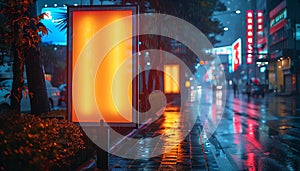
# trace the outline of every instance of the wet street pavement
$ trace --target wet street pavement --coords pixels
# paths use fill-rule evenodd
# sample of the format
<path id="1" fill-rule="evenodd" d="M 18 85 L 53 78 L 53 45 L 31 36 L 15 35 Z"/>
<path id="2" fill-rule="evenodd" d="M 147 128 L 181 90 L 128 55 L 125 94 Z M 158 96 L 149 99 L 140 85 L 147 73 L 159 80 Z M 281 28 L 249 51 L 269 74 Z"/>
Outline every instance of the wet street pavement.
<path id="1" fill-rule="evenodd" d="M 230 163 L 233 170 L 300 170 L 300 97 L 281 97 L 272 95 L 268 95 L 264 98 L 255 98 L 251 97 L 248 102 L 246 95 L 240 95 L 235 99 L 229 91 L 225 110 L 222 119 L 215 133 L 216 138 L 220 143 L 223 150 Z"/>
<path id="2" fill-rule="evenodd" d="M 109 164 L 110 170 L 226 170 L 300 170 L 300 97 L 280 97 L 269 94 L 264 97 L 247 99 L 246 95 L 239 94 L 235 99 L 232 92 L 229 89 L 226 97 L 223 91 L 210 91 L 200 90 L 191 92 L 191 96 L 183 104 L 181 113 L 179 107 L 172 105 L 167 106 L 163 114 L 154 122 L 135 131 L 130 137 L 143 140 L 131 147 L 128 147 L 128 153 L 136 152 L 145 157 L 144 159 L 128 159 L 112 155 L 110 155 Z M 188 120 L 187 116 L 192 116 L 193 114 L 197 119 L 191 130 L 184 130 L 182 124 Z M 152 156 L 152 152 L 157 150 L 161 144 L 163 146 L 161 155 L 154 156 L 148 159 L 147 156 Z M 159 141 L 155 145 L 148 143 L 149 138 L 157 136 L 161 136 Z M 184 131 L 191 131 L 183 140 L 179 140 Z M 112 149 L 116 151 L 119 149 Z"/>
<path id="3" fill-rule="evenodd" d="M 147 155 L 151 155 L 151 152 L 156 151 L 161 142 L 163 145 L 161 150 L 166 151 L 162 154 L 148 159 L 126 159 L 111 155 L 110 158 L 110 169 L 113 170 L 185 170 L 219 170 L 219 169 L 212 153 L 208 153 L 207 149 L 205 149 L 202 135 L 200 134 L 201 130 L 201 123 L 197 120 L 183 141 L 180 141 L 179 134 L 181 134 L 184 130 L 181 122 L 185 122 L 185 115 L 181 115 L 180 110 L 177 106 L 171 105 L 165 109 L 163 114 L 159 119 L 135 132 L 131 137 L 137 139 L 142 138 L 143 140 L 136 144 L 135 147 L 128 147 L 128 153 L 133 153 L 132 149 L 137 149 L 139 154 L 137 154 L 142 156 Z M 184 106 L 184 112 L 194 112 L 192 106 L 193 102 L 186 102 Z M 148 143 L 147 138 L 155 137 L 161 135 L 160 140 L 155 145 Z M 114 149 L 115 151 L 119 149 Z"/>

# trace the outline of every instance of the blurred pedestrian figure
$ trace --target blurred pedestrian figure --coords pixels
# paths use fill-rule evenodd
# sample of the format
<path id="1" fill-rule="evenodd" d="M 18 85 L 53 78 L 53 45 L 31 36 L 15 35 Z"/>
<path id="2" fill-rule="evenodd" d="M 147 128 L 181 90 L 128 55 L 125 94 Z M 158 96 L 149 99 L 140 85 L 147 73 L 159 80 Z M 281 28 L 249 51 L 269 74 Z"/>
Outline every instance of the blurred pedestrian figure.
<path id="1" fill-rule="evenodd" d="M 233 83 L 234 98 L 235 96 L 236 98 L 237 92 L 237 84 L 235 83 Z"/>
<path id="2" fill-rule="evenodd" d="M 251 91 L 251 84 L 247 82 L 246 85 L 246 90 L 248 98 L 248 101 L 250 99 Z"/>

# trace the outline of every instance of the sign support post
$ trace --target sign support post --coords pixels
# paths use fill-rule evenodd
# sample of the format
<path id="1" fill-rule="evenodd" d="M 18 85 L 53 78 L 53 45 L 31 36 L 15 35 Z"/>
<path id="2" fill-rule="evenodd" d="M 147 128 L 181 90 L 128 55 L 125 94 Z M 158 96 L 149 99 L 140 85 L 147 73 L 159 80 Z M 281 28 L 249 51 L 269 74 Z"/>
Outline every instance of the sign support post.
<path id="1" fill-rule="evenodd" d="M 90 143 L 97 154 L 97 168 L 107 170 L 109 169 L 109 162 L 110 142 L 113 137 L 110 137 L 110 131 L 113 136 L 113 128 L 120 128 L 123 133 L 130 129 L 137 128 L 137 118 L 138 112 L 132 107 L 137 103 L 138 84 L 137 80 L 133 79 L 137 74 L 137 68 L 138 60 L 135 56 L 137 47 L 136 37 L 137 31 L 137 6 L 73 6 L 68 8 L 68 61 L 67 65 L 68 69 L 68 98 L 67 107 L 68 119 L 72 122 L 79 124 L 89 139 Z"/>

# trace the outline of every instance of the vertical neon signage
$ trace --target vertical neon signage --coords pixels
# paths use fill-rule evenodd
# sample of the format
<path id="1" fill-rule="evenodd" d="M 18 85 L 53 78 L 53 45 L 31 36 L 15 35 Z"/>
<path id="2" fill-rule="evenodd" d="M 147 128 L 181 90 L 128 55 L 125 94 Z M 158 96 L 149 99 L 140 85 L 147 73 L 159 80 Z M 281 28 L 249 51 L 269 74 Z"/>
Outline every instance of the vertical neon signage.
<path id="1" fill-rule="evenodd" d="M 266 38 L 265 38 L 263 33 L 264 27 L 264 21 L 263 12 L 262 10 L 258 10 L 257 13 L 257 33 L 256 31 L 257 37 L 257 45 L 260 45 L 261 48 L 258 49 L 258 53 L 262 53 L 264 48 L 262 48 L 264 43 L 266 43 Z M 262 58 L 264 56 L 259 55 L 258 58 Z"/>
<path id="2" fill-rule="evenodd" d="M 247 64 L 252 64 L 253 62 L 254 43 L 254 14 L 253 10 L 247 10 L 246 15 L 246 48 L 247 52 L 246 61 Z"/>
<path id="3" fill-rule="evenodd" d="M 263 31 L 263 23 L 264 25 L 263 16 L 263 11 L 262 10 L 258 10 L 257 13 L 257 34 L 258 36 L 262 35 Z"/>

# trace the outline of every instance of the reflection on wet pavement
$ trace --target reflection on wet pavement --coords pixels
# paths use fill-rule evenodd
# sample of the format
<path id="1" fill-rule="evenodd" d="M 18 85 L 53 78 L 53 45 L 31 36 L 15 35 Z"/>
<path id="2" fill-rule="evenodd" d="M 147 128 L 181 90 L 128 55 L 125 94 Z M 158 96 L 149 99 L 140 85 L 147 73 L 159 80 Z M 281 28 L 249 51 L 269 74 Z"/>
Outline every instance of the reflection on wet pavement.
<path id="1" fill-rule="evenodd" d="M 110 168 L 122 168 L 126 170 L 232 170 L 300 170 L 300 97 L 279 97 L 272 95 L 267 95 L 263 98 L 250 98 L 249 102 L 246 95 L 238 95 L 236 99 L 230 91 L 227 95 L 221 91 L 203 91 L 191 91 L 191 95 L 181 110 L 176 106 L 167 106 L 161 117 L 149 126 L 137 131 L 132 138 L 142 138 L 142 141 L 134 145 L 139 148 L 131 147 L 127 150 L 132 153 L 131 149 L 135 149 L 145 157 L 150 156 L 154 149 L 158 149 L 165 153 L 146 159 L 126 159 L 115 156 L 111 156 L 110 163 Z M 198 118 L 192 130 L 185 130 L 188 124 L 193 124 L 188 122 L 187 113 L 192 113 Z M 160 141 L 153 145 L 149 143 L 147 138 L 161 136 Z M 190 131 L 190 132 L 183 140 L 179 137 Z"/>
<path id="2" fill-rule="evenodd" d="M 211 153 L 203 146 L 204 138 L 200 133 L 202 127 L 198 118 L 195 124 L 189 121 L 191 119 L 188 113 L 195 113 L 195 118 L 197 118 L 197 107 L 194 102 L 198 102 L 195 96 L 188 99 L 182 108 L 181 112 L 178 106 L 171 105 L 167 106 L 161 117 L 147 127 L 139 129 L 132 137 L 133 138 L 141 139 L 138 144 L 133 145 L 136 147 L 128 147 L 128 152 L 133 153 L 132 149 L 137 149 L 136 154 L 145 157 L 152 156 L 153 151 L 159 150 L 163 153 L 157 156 L 151 157 L 148 159 L 126 159 L 116 156 L 110 155 L 110 168 L 113 170 L 121 169 L 128 170 L 219 170 L 219 169 Z M 148 143 L 149 139 L 148 138 L 160 136 L 159 141 L 155 144 Z M 191 130 L 187 130 L 190 126 Z"/>
<path id="3" fill-rule="evenodd" d="M 224 103 L 220 100 L 222 97 L 215 99 L 210 96 L 205 97 L 209 99 L 211 104 L 215 101 L 219 104 L 210 108 L 211 105 L 198 105 L 200 97 L 192 91 L 191 94 L 184 106 L 180 108 L 173 105 L 167 106 L 164 112 L 159 119 L 144 128 L 137 130 L 137 133 L 132 136 L 132 138 L 142 138 L 137 145 L 135 144 L 137 147 L 128 147 L 128 151 L 131 153 L 135 153 L 138 155 L 146 155 L 143 157 L 149 157 L 154 150 L 160 150 L 163 154 L 149 158 L 144 160 L 140 159 L 126 159 L 111 155 L 110 160 L 110 168 L 113 170 L 119 169 L 132 170 L 220 170 L 207 143 L 208 136 L 204 130 L 207 128 L 207 132 L 214 131 L 218 122 L 218 118 L 221 119 L 221 113 L 220 106 Z M 160 141 L 153 145 L 152 146 L 147 143 L 148 137 L 156 137 L 160 135 Z M 207 120 L 204 124 L 200 121 L 200 117 Z M 213 124 L 213 130 L 208 128 Z M 194 120 L 194 122 L 190 122 L 190 118 Z M 136 151 L 132 151 L 132 149 L 137 149 Z M 192 115 L 188 115 L 188 113 L 192 113 Z M 186 129 L 190 127 L 190 131 Z"/>
<path id="4" fill-rule="evenodd" d="M 234 170 L 300 170 L 300 156 L 300 115 L 299 110 L 300 104 L 299 97 L 276 97 L 271 95 L 264 98 L 251 98 L 248 103 L 247 98 L 241 95 L 234 99 L 230 93 L 227 98 L 226 107 L 222 120 L 215 134 L 218 140 L 222 146 Z"/>

